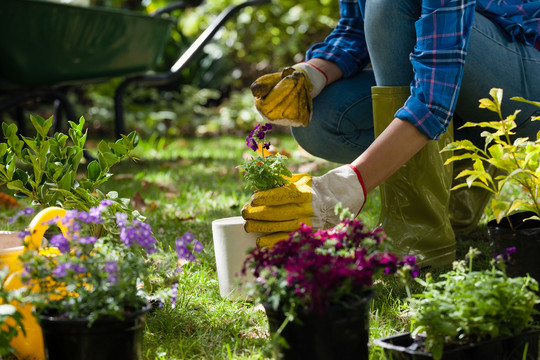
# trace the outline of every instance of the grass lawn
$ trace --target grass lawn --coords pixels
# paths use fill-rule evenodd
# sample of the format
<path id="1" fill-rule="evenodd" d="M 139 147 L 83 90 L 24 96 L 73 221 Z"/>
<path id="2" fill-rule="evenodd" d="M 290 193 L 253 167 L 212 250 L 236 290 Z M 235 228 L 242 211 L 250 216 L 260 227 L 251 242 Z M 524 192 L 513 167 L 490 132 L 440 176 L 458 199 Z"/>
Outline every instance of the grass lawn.
<path id="1" fill-rule="evenodd" d="M 245 145 L 243 137 L 218 137 L 201 139 L 142 139 L 136 151 L 140 159 L 137 163 L 125 162 L 113 169 L 115 176 L 101 189 L 105 191 L 115 190 L 123 197 L 131 198 L 134 205 L 153 227 L 161 247 L 166 251 L 173 251 L 174 240 L 188 230 L 206 246 L 196 262 L 184 265 L 175 309 L 168 304 L 151 312 L 148 316 L 143 345 L 146 359 L 262 359 L 271 357 L 269 350 L 269 337 L 266 318 L 260 307 L 250 303 L 226 300 L 220 297 L 217 278 L 211 229 L 211 222 L 216 219 L 239 215 L 241 207 L 249 200 L 250 192 L 241 186 L 241 175 L 235 167 L 251 152 Z M 404 290 L 399 284 L 381 283 L 376 285 L 377 295 L 372 304 L 370 338 L 381 337 L 410 329 L 403 306 Z M 281 134 L 277 139 L 271 136 L 271 141 L 278 149 L 288 153 L 293 172 L 306 171 L 313 175 L 320 175 L 337 165 L 310 156 L 298 148 L 291 136 Z M 458 239 L 458 256 L 462 256 L 472 244 L 484 251 L 489 251 L 485 233 L 485 225 L 481 225 L 476 231 Z M 376 227 L 380 207 L 378 191 L 373 191 L 360 217 L 370 227 Z M 371 359 L 384 359 L 381 351 L 371 346 Z"/>

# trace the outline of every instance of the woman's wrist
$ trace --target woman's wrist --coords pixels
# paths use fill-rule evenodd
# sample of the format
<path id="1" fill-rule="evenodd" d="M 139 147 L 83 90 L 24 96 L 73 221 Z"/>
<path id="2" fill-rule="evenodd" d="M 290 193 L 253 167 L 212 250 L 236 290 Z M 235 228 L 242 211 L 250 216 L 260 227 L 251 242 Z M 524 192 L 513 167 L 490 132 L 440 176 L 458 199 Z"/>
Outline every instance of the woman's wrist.
<path id="1" fill-rule="evenodd" d="M 314 58 L 307 61 L 307 63 L 315 67 L 320 71 L 324 73 L 327 79 L 327 85 L 333 82 L 342 78 L 343 72 L 339 66 L 332 62 L 324 59 Z"/>

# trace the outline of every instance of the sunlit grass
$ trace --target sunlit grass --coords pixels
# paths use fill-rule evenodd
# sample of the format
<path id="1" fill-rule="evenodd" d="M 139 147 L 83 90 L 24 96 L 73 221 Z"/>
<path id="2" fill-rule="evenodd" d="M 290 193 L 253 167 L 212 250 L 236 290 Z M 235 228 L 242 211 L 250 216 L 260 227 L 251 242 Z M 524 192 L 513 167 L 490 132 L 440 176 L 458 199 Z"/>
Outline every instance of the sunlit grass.
<path id="1" fill-rule="evenodd" d="M 125 162 L 113 169 L 114 175 L 102 190 L 119 192 L 120 196 L 132 199 L 132 203 L 147 219 L 152 226 L 161 249 L 166 252 L 173 252 L 175 239 L 187 231 L 192 233 L 206 246 L 197 261 L 184 266 L 180 280 L 176 307 L 166 304 L 148 314 L 144 338 L 144 359 L 268 359 L 269 338 L 265 313 L 251 303 L 222 299 L 219 293 L 211 228 L 212 221 L 223 217 L 238 216 L 243 205 L 249 201 L 252 192 L 242 187 L 241 175 L 236 166 L 252 152 L 245 146 L 242 137 L 225 136 L 200 139 L 142 139 L 136 150 L 139 161 Z M 410 330 L 410 325 L 406 317 L 405 288 L 397 282 L 388 280 L 376 284 L 370 319 L 370 340 Z M 313 175 L 321 175 L 337 165 L 309 156 L 298 147 L 290 135 L 283 134 L 272 141 L 279 150 L 288 154 L 293 172 L 306 170 Z M 489 253 L 489 246 L 485 232 L 486 215 L 480 227 L 469 234 L 460 236 L 457 243 L 458 257 L 463 257 L 470 245 Z M 377 227 L 380 207 L 380 200 L 377 188 L 370 194 L 360 217 L 369 228 Z M 381 349 L 370 346 L 370 360 L 384 359 Z M 412 283 L 411 291 L 419 291 L 419 285 Z"/>
<path id="2" fill-rule="evenodd" d="M 112 189 L 119 191 L 122 196 L 139 199 L 136 203 L 157 232 L 157 237 L 164 249 L 171 248 L 176 237 L 189 230 L 205 244 L 205 249 L 197 262 L 185 268 L 180 282 L 177 306 L 174 310 L 167 304 L 149 314 L 144 341 L 146 359 L 262 359 L 268 357 L 269 340 L 265 313 L 253 304 L 222 299 L 219 294 L 210 222 L 220 218 L 239 215 L 242 207 L 250 198 L 251 192 L 241 186 L 241 175 L 236 167 L 252 151 L 245 147 L 242 137 L 218 137 L 213 138 L 187 140 L 183 139 L 170 140 L 153 138 L 142 141 L 136 150 L 140 159 L 136 164 L 124 163 L 114 171 L 118 174 L 108 185 Z M 406 317 L 405 292 L 403 285 L 391 280 L 377 283 L 370 318 L 370 338 L 383 337 L 410 330 L 410 324 Z M 306 165 L 312 175 L 321 175 L 337 165 L 310 156 L 301 151 L 290 136 L 282 135 L 274 142 L 279 150 L 288 153 L 293 172 L 302 170 Z M 464 256 L 469 246 L 476 246 L 485 251 L 490 251 L 485 234 L 485 216 L 481 226 L 473 233 L 458 237 L 458 256 Z M 377 188 L 370 194 L 360 217 L 369 228 L 377 227 L 380 207 L 380 200 Z M 384 359 L 381 349 L 370 346 L 370 360 Z M 411 291 L 420 291 L 419 285 L 413 282 Z M 435 273 L 445 271 L 439 268 Z"/>

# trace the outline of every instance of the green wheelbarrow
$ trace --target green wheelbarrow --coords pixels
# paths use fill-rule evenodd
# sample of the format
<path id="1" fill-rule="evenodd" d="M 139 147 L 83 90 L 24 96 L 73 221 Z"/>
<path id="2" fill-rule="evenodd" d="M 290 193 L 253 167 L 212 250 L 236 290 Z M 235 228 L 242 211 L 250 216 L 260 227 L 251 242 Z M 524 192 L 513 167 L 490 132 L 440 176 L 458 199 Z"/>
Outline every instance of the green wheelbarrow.
<path id="1" fill-rule="evenodd" d="M 162 16 L 176 10 L 199 5 L 203 0 L 189 0 L 176 2 L 149 15 L 129 11 L 77 6 L 36 0 L 0 0 L 0 103 L 0 112 L 13 108 L 19 108 L 29 100 L 53 100 L 55 105 L 56 131 L 60 130 L 60 120 L 64 112 L 69 120 L 75 120 L 75 114 L 66 94 L 69 89 L 77 85 L 105 81 L 114 77 L 125 77 L 115 92 L 115 136 L 125 133 L 123 113 L 123 98 L 126 88 L 131 85 L 158 86 L 170 84 L 180 79 L 182 71 L 214 36 L 227 20 L 244 7 L 269 3 L 271 0 L 249 0 L 237 5 L 232 5 L 222 11 L 167 72 L 157 74 L 152 71 L 161 58 L 174 24 L 171 19 Z M 19 122 L 24 132 L 24 119 L 18 118 Z"/>

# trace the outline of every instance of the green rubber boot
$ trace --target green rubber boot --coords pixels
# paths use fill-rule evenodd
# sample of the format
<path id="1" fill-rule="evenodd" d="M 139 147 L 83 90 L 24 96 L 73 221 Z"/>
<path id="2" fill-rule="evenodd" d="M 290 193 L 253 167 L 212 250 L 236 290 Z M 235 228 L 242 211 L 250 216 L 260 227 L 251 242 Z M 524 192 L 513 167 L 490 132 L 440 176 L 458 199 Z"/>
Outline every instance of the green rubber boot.
<path id="1" fill-rule="evenodd" d="M 391 240 L 393 251 L 399 254 L 416 256 L 419 266 L 442 266 L 451 264 L 455 257 L 455 236 L 449 218 L 449 203 L 452 180 L 452 166 L 443 164 L 451 156 L 450 152 L 440 152 L 446 145 L 453 141 L 453 130 L 451 125 L 438 141 L 431 141 L 384 183 L 379 186 L 381 198 L 381 211 L 379 223 Z M 378 87 L 372 87 L 372 98 L 375 136 L 379 135 L 393 121 L 395 112 L 404 104 L 410 94 L 409 87 Z"/>
<path id="2" fill-rule="evenodd" d="M 476 227 L 492 194 L 487 190 L 477 187 L 462 187 L 451 192 L 449 208 L 450 210 L 450 219 L 453 229 L 456 234 L 468 233 Z M 472 168 L 472 161 L 469 159 L 458 160 L 453 162 L 453 177 L 454 181 L 452 186 L 455 186 L 466 181 L 465 177 L 455 180 L 456 176 L 464 170 Z M 497 168 L 489 164 L 484 164 L 486 170 L 490 173 L 493 178 L 500 173 Z"/>

